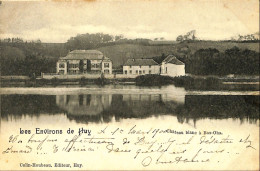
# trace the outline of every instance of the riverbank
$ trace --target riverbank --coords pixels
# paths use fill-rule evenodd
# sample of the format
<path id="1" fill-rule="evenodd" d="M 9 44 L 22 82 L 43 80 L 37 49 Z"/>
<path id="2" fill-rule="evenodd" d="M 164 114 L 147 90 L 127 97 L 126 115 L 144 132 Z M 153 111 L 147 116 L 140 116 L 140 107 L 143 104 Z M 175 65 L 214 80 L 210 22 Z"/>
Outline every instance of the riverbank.
<path id="1" fill-rule="evenodd" d="M 54 78 L 50 79 L 36 78 L 31 78 L 23 76 L 22 77 L 16 76 L 9 76 L 7 77 L 1 77 L 1 87 L 36 87 L 53 86 L 53 87 L 61 85 L 67 86 L 74 85 L 82 86 L 87 85 L 97 85 L 116 84 L 135 84 L 135 78 L 117 78 L 113 79 L 99 78 L 91 78 L 91 79 L 83 77 L 82 78 L 70 79 L 62 79 Z"/>
<path id="2" fill-rule="evenodd" d="M 257 76 L 251 76 L 243 77 L 245 76 L 235 77 L 229 77 L 207 76 L 187 76 L 173 77 L 157 75 L 144 75 L 136 78 L 136 85 L 143 86 L 158 86 L 172 84 L 176 86 L 177 87 L 183 87 L 187 90 L 236 90 L 245 91 L 250 90 L 254 91 L 255 90 L 259 90 L 259 77 Z"/>
<path id="3" fill-rule="evenodd" d="M 214 76 L 189 76 L 173 77 L 157 75 L 142 75 L 135 78 L 99 78 L 93 78 L 91 79 L 83 77 L 79 79 L 61 79 L 55 78 L 49 79 L 37 78 L 33 79 L 25 76 L 13 76 L 1 77 L 1 87 L 42 87 L 49 86 L 47 87 L 66 86 L 76 86 L 83 87 L 87 85 L 104 85 L 113 84 L 145 86 L 153 86 L 174 85 L 177 87 L 183 87 L 187 90 L 222 90 L 259 91 L 259 76 L 228 76 L 224 77 Z"/>

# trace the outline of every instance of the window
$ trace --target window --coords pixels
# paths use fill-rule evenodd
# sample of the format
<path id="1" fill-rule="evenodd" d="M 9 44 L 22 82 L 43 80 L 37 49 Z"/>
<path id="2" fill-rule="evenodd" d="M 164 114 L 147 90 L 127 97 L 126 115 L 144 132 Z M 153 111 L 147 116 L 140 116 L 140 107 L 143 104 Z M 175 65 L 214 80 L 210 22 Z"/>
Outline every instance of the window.
<path id="1" fill-rule="evenodd" d="M 78 68 L 79 66 L 79 64 L 69 64 L 69 68 Z"/>
<path id="2" fill-rule="evenodd" d="M 145 74 L 145 70 L 143 70 L 143 74 Z"/>
<path id="3" fill-rule="evenodd" d="M 100 63 L 97 63 L 96 66 L 96 68 L 100 68 L 101 67 Z"/>
<path id="4" fill-rule="evenodd" d="M 65 67 L 64 63 L 60 63 L 59 66 L 59 68 L 64 68 Z"/>
<path id="5" fill-rule="evenodd" d="M 70 74 L 74 74 L 78 73 L 74 70 L 69 71 Z"/>
<path id="6" fill-rule="evenodd" d="M 132 68 L 131 64 L 130 67 L 131 68 Z"/>
<path id="7" fill-rule="evenodd" d="M 165 73 L 167 73 L 167 66 L 165 69 Z"/>
<path id="8" fill-rule="evenodd" d="M 109 74 L 109 70 L 105 69 L 107 70 L 104 70 L 104 73 Z"/>
<path id="9" fill-rule="evenodd" d="M 139 67 L 141 68 L 141 64 Z"/>
<path id="10" fill-rule="evenodd" d="M 136 70 L 136 74 L 138 74 L 138 70 Z"/>
<path id="11" fill-rule="evenodd" d="M 59 74 L 64 74 L 64 70 L 59 70 Z"/>
<path id="12" fill-rule="evenodd" d="M 132 74 L 132 70 L 128 71 L 131 73 L 129 74 Z"/>
<path id="13" fill-rule="evenodd" d="M 109 68 L 109 63 L 104 63 L 104 68 Z"/>
<path id="14" fill-rule="evenodd" d="M 149 65 L 149 68 L 151 68 L 151 65 Z"/>
<path id="15" fill-rule="evenodd" d="M 124 73 L 127 74 L 127 70 L 125 70 Z"/>
<path id="16" fill-rule="evenodd" d="M 151 70 L 149 70 L 149 74 L 151 74 Z"/>
<path id="17" fill-rule="evenodd" d="M 139 74 L 142 74 L 142 71 L 140 69 Z"/>

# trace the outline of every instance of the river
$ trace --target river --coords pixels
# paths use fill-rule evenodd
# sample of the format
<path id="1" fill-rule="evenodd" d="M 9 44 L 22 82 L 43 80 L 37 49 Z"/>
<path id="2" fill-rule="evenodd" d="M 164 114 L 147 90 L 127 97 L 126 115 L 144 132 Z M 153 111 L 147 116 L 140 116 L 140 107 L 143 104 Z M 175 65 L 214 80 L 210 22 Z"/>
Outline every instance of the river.
<path id="1" fill-rule="evenodd" d="M 1 88 L 1 116 L 0 129 L 1 139 L 8 139 L 8 135 L 16 133 L 20 128 L 30 130 L 37 128 L 65 129 L 70 128 L 78 128 L 85 127 L 100 128 L 108 126 L 117 127 L 130 127 L 133 125 L 142 125 L 148 128 L 153 127 L 166 127 L 178 130 L 189 130 L 198 131 L 202 130 L 213 131 L 220 131 L 226 134 L 237 136 L 242 134 L 247 135 L 248 133 L 252 135 L 254 140 L 259 140 L 259 91 L 188 91 L 182 88 L 172 86 L 150 87 L 139 87 L 132 85 L 110 85 L 103 87 L 90 85 L 85 87 L 70 87 L 26 88 Z M 156 169 L 162 169 L 165 167 L 159 167 Z M 99 167 L 93 167 L 99 169 Z"/>

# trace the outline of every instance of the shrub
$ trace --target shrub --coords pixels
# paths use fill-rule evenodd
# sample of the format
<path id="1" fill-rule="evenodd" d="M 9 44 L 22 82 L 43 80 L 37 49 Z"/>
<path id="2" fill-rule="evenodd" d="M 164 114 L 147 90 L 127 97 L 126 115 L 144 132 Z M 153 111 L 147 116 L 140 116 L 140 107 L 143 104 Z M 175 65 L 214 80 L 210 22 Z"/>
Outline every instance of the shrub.
<path id="1" fill-rule="evenodd" d="M 143 75 L 136 77 L 135 81 L 136 83 L 136 85 L 147 86 L 156 86 L 165 85 L 173 83 L 173 78 L 168 76 L 164 76 L 158 75 L 148 74 L 150 75 Z"/>

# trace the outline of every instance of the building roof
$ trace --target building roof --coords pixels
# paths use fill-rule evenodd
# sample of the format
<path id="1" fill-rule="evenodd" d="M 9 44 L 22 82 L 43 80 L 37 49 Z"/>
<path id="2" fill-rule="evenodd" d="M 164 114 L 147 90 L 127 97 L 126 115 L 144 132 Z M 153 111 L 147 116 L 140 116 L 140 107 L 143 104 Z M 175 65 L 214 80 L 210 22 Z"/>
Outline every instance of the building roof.
<path id="1" fill-rule="evenodd" d="M 141 59 L 128 59 L 124 65 L 125 66 L 146 66 L 153 65 L 157 65 L 159 64 L 152 59 L 147 59 L 143 58 Z"/>
<path id="2" fill-rule="evenodd" d="M 177 65 L 185 65 L 182 61 L 178 60 L 175 56 L 171 55 L 169 55 L 161 62 L 171 63 Z"/>
<path id="3" fill-rule="evenodd" d="M 105 58 L 102 52 L 95 50 L 74 50 L 70 52 L 69 52 L 67 56 L 66 57 L 62 57 L 59 59 L 70 59 L 74 60 L 76 59 L 81 60 L 88 59 L 92 60 L 99 59 L 99 60 L 104 59 L 110 59 L 106 57 Z"/>

